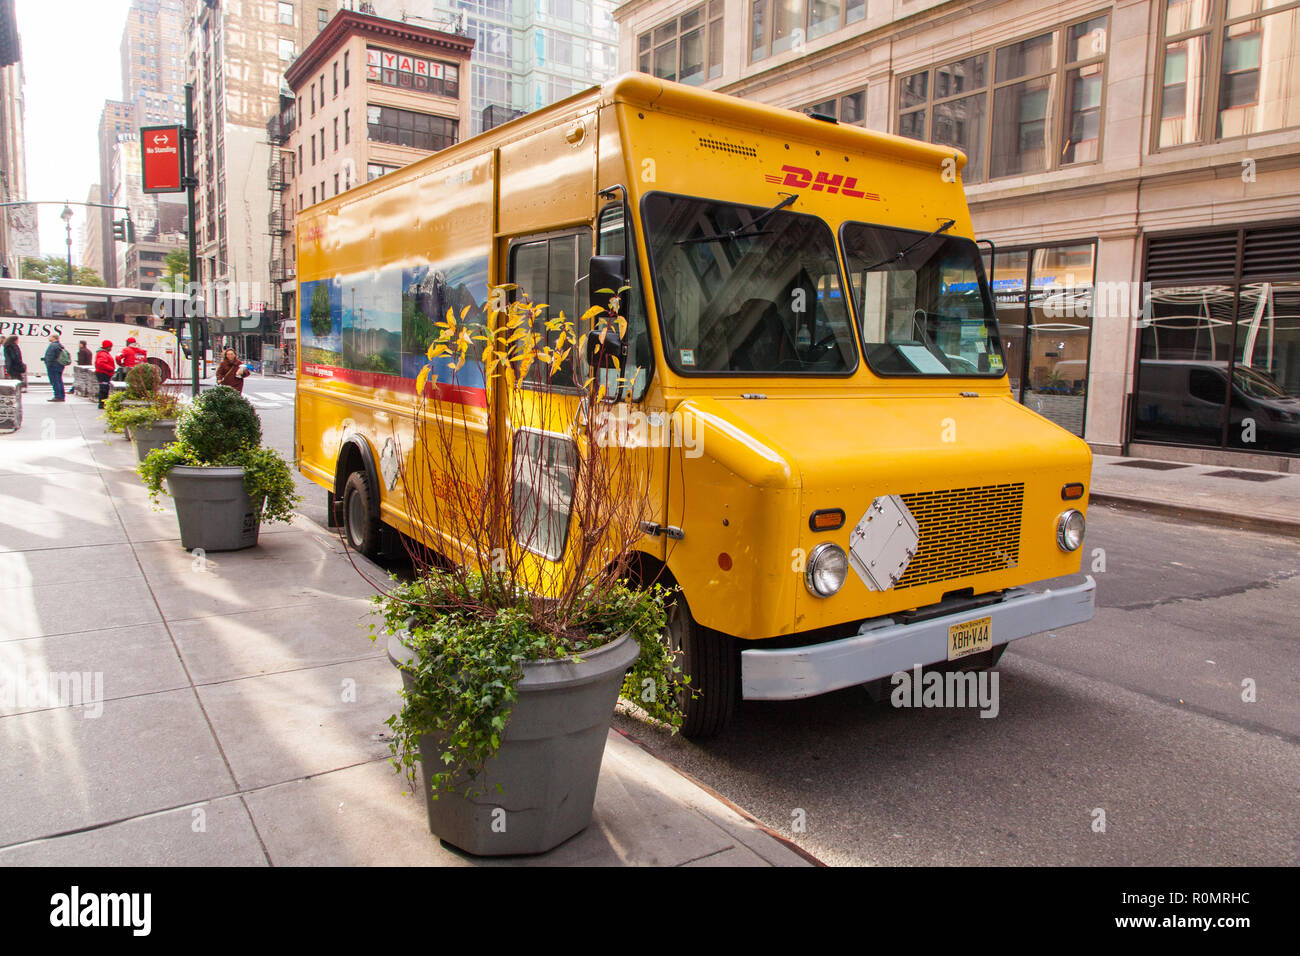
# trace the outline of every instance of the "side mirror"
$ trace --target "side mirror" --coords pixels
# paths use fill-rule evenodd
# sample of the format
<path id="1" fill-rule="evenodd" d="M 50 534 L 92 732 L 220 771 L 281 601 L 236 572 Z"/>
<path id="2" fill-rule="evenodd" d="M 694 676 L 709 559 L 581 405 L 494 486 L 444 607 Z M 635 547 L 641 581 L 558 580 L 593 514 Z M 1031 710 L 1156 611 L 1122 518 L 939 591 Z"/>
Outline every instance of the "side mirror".
<path id="1" fill-rule="evenodd" d="M 590 305 L 608 310 L 611 298 L 623 294 L 618 291 L 628 285 L 626 257 L 621 256 L 595 256 L 590 259 L 588 274 L 588 286 L 590 290 Z M 621 304 L 618 313 L 622 314 Z"/>

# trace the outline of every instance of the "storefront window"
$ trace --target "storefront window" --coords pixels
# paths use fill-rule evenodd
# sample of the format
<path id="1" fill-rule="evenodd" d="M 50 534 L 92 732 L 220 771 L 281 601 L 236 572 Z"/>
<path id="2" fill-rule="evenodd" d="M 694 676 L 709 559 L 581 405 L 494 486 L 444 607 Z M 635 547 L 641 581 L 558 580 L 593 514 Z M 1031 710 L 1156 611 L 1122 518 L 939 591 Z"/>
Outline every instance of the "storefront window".
<path id="1" fill-rule="evenodd" d="M 1095 243 L 1083 243 L 998 252 L 994 261 L 993 289 L 999 330 L 1013 396 L 1031 408 L 1075 434 L 1083 435 L 1087 391 L 1092 322 Z"/>

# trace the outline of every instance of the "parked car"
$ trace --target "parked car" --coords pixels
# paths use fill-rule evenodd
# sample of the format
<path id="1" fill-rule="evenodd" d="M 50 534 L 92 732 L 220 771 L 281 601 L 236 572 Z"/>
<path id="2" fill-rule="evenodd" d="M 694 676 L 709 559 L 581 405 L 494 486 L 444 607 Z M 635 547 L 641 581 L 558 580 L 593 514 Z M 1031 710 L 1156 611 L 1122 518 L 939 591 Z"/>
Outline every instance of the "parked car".
<path id="1" fill-rule="evenodd" d="M 1143 359 L 1140 364 L 1136 410 L 1135 437 L 1218 445 L 1222 437 L 1223 411 L 1227 390 L 1228 365 L 1227 361 Z M 1229 445 L 1250 450 L 1300 453 L 1300 398 L 1287 394 L 1268 373 L 1252 367 L 1238 366 L 1233 369 L 1228 438 Z M 1254 421 L 1253 439 L 1246 424 L 1246 419 Z"/>

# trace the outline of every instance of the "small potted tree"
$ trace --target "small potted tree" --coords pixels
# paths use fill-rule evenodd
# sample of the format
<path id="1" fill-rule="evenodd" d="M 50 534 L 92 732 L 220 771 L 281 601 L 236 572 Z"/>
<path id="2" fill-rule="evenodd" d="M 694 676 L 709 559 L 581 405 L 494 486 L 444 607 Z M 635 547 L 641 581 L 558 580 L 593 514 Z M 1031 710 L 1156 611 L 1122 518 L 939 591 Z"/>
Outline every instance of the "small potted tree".
<path id="1" fill-rule="evenodd" d="M 142 363 L 127 371 L 125 389 L 113 392 L 105 402 L 104 416 L 110 431 L 122 433 L 130 440 L 131 436 L 131 427 L 144 420 L 138 410 L 148 408 L 156 399 L 161 381 L 156 367 L 147 363 Z"/>
<path id="2" fill-rule="evenodd" d="M 590 821 L 609 723 L 620 694 L 674 729 L 682 723 L 679 702 L 685 679 L 662 637 L 667 593 L 652 582 L 634 580 L 631 557 L 643 531 L 650 469 L 647 452 L 608 427 L 610 370 L 617 368 L 615 331 L 625 320 L 596 308 L 583 317 L 598 326 L 580 339 L 567 319 L 543 320 L 543 307 L 518 301 L 475 326 L 447 312 L 418 377 L 414 434 L 423 436 L 410 453 L 395 452 L 407 509 L 432 543 L 406 542 L 416 574 L 376 597 L 392 662 L 403 673 L 402 709 L 388 720 L 394 763 L 423 788 L 430 830 L 448 843 L 477 856 L 543 853 L 584 829 Z M 467 364 L 490 396 L 485 408 L 461 401 L 460 376 Z M 465 436 L 511 434 L 509 454 Z M 573 367 L 586 346 L 595 360 L 576 373 Z"/>
<path id="3" fill-rule="evenodd" d="M 186 550 L 224 551 L 256 546 L 261 522 L 291 522 L 293 509 L 301 499 L 295 491 L 288 464 L 275 450 L 261 447 L 261 423 L 251 404 L 232 388 L 220 386 L 201 395 L 182 409 L 176 424 L 176 441 L 149 452 L 138 468 L 155 503 L 165 483 L 176 504 L 182 544 Z"/>

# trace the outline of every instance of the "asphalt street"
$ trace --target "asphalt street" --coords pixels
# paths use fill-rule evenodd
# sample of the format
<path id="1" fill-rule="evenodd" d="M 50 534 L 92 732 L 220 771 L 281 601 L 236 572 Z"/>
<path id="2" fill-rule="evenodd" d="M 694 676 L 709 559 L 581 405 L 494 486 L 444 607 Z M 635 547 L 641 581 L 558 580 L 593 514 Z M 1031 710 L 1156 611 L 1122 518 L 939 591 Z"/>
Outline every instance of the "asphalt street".
<path id="1" fill-rule="evenodd" d="M 1098 614 L 1088 623 L 1015 642 L 999 664 L 999 711 L 995 718 L 981 718 L 977 709 L 897 709 L 855 688 L 796 703 L 742 703 L 732 726 L 718 740 L 689 742 L 622 712 L 615 724 L 658 754 L 829 864 L 946 864 L 1295 865 L 1300 862 L 1300 555 L 1295 541 L 1096 507 L 1090 509 L 1084 563 L 1098 581 Z M 292 380 L 253 378 L 244 393 L 259 407 L 267 442 L 289 454 L 292 446 Z M 324 522 L 324 492 L 299 476 L 305 516 Z"/>

